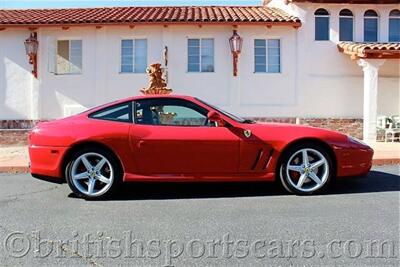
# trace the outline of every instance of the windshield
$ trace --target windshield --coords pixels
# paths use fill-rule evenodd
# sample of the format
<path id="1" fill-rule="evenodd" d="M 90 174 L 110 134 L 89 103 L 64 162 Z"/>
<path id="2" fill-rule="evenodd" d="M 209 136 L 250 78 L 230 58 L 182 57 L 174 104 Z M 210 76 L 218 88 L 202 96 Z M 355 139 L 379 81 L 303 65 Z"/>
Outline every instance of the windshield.
<path id="1" fill-rule="evenodd" d="M 219 108 L 204 101 L 200 99 L 196 98 L 195 99 L 212 108 L 223 114 L 228 117 L 237 122 L 242 123 L 252 123 L 253 121 L 246 119 L 240 117 L 232 114 Z"/>

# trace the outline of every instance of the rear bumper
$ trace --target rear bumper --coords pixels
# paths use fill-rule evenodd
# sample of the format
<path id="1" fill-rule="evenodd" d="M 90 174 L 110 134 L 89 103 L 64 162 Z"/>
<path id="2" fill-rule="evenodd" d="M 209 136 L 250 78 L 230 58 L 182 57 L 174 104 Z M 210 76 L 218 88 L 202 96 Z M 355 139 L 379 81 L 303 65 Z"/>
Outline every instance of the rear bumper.
<path id="1" fill-rule="evenodd" d="M 62 162 L 68 147 L 37 146 L 31 145 L 29 146 L 30 166 L 30 171 L 33 177 L 37 178 L 41 178 L 46 177 L 46 181 L 47 180 L 61 181 L 63 176 L 62 173 Z"/>
<path id="2" fill-rule="evenodd" d="M 364 176 L 369 172 L 372 167 L 373 149 L 367 146 L 362 146 L 364 147 L 343 148 L 336 150 L 337 159 L 338 163 L 337 174 L 338 177 Z"/>

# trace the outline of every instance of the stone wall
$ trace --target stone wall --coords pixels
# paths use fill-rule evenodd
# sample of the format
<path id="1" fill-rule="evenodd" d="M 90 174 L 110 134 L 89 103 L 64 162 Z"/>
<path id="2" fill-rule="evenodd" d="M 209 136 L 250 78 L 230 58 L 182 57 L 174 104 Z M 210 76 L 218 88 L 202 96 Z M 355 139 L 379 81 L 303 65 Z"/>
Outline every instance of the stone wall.
<path id="1" fill-rule="evenodd" d="M 300 119 L 300 124 L 308 125 L 316 127 L 324 128 L 333 130 L 350 135 L 359 139 L 362 139 L 363 131 L 363 120 L 361 119 L 320 119 L 317 118 L 313 119 Z"/>
<path id="2" fill-rule="evenodd" d="M 3 146 L 20 146 L 27 145 L 28 143 L 28 134 L 29 130 L 0 130 L 0 147 Z"/>
<path id="3" fill-rule="evenodd" d="M 290 123 L 295 124 L 295 123 L 334 130 L 340 132 L 362 139 L 363 121 L 362 119 L 349 119 L 327 118 L 278 118 L 256 117 L 252 118 L 252 120 L 263 122 L 269 122 Z M 32 128 L 39 121 L 19 120 L 4 120 L 0 122 L 0 145 L 23 145 L 27 144 L 27 138 L 28 130 Z"/>
<path id="4" fill-rule="evenodd" d="M 0 130 L 5 129 L 30 129 L 34 127 L 39 121 L 31 120 L 0 120 Z"/>

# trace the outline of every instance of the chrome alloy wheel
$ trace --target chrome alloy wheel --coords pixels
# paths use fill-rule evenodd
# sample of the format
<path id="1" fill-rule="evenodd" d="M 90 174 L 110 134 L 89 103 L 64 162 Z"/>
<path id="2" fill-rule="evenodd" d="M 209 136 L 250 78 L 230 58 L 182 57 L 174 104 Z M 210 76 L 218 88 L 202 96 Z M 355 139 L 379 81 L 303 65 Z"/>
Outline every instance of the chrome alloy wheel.
<path id="1" fill-rule="evenodd" d="M 109 190 L 113 183 L 114 179 L 114 171 L 112 166 L 108 159 L 102 155 L 94 152 L 91 152 L 80 155 L 74 162 L 71 168 L 70 174 L 74 185 L 81 193 L 91 197 L 101 196 Z"/>
<path id="2" fill-rule="evenodd" d="M 286 174 L 288 178 L 288 181 L 293 187 L 302 192 L 311 192 L 315 191 L 319 189 L 325 184 L 328 179 L 329 175 L 329 165 L 328 161 L 324 155 L 318 151 L 314 149 L 308 148 L 303 148 L 294 153 L 289 159 L 286 168 Z"/>

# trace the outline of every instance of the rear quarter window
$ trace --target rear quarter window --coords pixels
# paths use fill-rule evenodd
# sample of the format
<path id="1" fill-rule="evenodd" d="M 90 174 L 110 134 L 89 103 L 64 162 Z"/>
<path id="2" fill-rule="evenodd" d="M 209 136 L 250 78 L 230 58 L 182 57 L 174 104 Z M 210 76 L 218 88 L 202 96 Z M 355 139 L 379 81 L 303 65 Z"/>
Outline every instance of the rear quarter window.
<path id="1" fill-rule="evenodd" d="M 125 103 L 119 104 L 104 108 L 95 112 L 90 114 L 88 118 L 103 120 L 111 121 L 124 122 L 132 123 L 133 122 L 132 117 L 132 102 L 129 102 Z"/>

